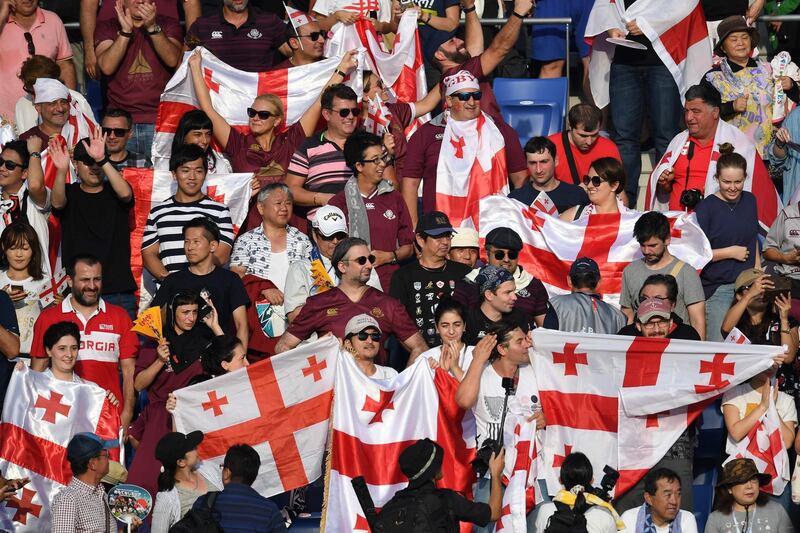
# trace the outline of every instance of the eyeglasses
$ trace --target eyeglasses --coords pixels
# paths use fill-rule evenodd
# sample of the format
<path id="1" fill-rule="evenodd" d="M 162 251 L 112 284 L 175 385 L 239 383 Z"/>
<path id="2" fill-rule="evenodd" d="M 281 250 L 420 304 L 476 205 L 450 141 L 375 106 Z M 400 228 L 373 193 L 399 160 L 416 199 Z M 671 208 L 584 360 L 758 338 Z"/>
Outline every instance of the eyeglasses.
<path id="1" fill-rule="evenodd" d="M 337 113 L 342 118 L 346 118 L 352 114 L 355 118 L 360 112 L 360 110 L 357 106 L 352 108 L 342 108 L 337 110 L 329 109 L 332 113 Z"/>
<path id="2" fill-rule="evenodd" d="M 27 166 L 10 160 L 6 160 L 0 157 L 0 166 L 5 166 L 6 170 L 13 171 L 18 168 L 23 168 L 21 169 L 27 168 Z"/>
<path id="3" fill-rule="evenodd" d="M 124 137 L 130 130 L 125 128 L 112 128 L 102 127 L 102 133 L 110 137 L 113 136 L 120 138 Z"/>
<path id="4" fill-rule="evenodd" d="M 650 330 L 659 328 L 663 326 L 668 326 L 671 319 L 663 319 L 659 320 L 652 320 L 648 322 L 640 324 L 642 328 Z"/>
<path id="5" fill-rule="evenodd" d="M 352 261 L 357 263 L 358 265 L 363 266 L 368 262 L 373 265 L 376 261 L 376 257 L 371 254 L 368 256 L 361 256 L 356 258 L 350 259 L 342 259 L 342 262 L 348 262 Z"/>
<path id="6" fill-rule="evenodd" d="M 517 259 L 519 255 L 519 251 L 510 250 L 507 252 L 503 250 L 496 250 L 493 255 L 495 259 L 499 261 L 505 259 L 506 255 L 508 256 L 508 259 L 512 261 Z"/>
<path id="7" fill-rule="evenodd" d="M 32 34 L 29 32 L 25 32 L 23 35 L 27 43 L 27 47 L 28 53 L 32 56 L 36 54 L 35 43 L 34 45 Z"/>
<path id="8" fill-rule="evenodd" d="M 375 342 L 379 342 L 381 338 L 382 335 L 379 333 L 368 333 L 364 331 L 357 333 L 357 338 L 361 341 L 365 341 L 368 339 L 366 338 L 370 338 Z"/>
<path id="9" fill-rule="evenodd" d="M 360 162 L 363 164 L 370 163 L 376 165 L 376 166 L 382 163 L 387 166 L 391 161 L 392 156 L 388 154 L 383 154 L 385 155 L 375 157 L 370 159 L 362 159 Z"/>
<path id="10" fill-rule="evenodd" d="M 639 304 L 643 303 L 646 299 L 652 298 L 664 301 L 669 299 L 668 297 L 654 296 L 645 296 L 643 295 L 639 297 Z"/>
<path id="11" fill-rule="evenodd" d="M 605 179 L 597 175 L 593 176 L 584 175 L 582 179 L 582 183 L 587 186 L 591 183 L 595 187 L 599 187 L 602 183 L 606 181 Z"/>
<path id="12" fill-rule="evenodd" d="M 104 451 L 99 452 L 96 458 L 104 457 L 107 458 L 109 457 L 109 452 L 106 450 L 102 450 Z"/>
<path id="13" fill-rule="evenodd" d="M 247 110 L 247 114 L 249 118 L 255 118 L 257 115 L 260 120 L 266 120 L 273 116 L 277 116 L 277 114 L 269 111 L 263 110 L 256 110 L 252 108 L 248 107 Z"/>
<path id="14" fill-rule="evenodd" d="M 348 234 L 343 232 L 337 232 L 330 236 L 326 236 L 317 230 L 317 234 L 319 238 L 325 241 L 331 241 L 336 240 L 340 241 L 346 239 L 348 236 Z"/>
<path id="15" fill-rule="evenodd" d="M 312 41 L 317 41 L 320 37 L 321 39 L 325 40 L 327 36 L 326 32 L 320 31 L 316 31 L 308 34 L 298 34 L 298 37 L 307 37 Z"/>
<path id="16" fill-rule="evenodd" d="M 474 92 L 462 92 L 454 93 L 449 96 L 456 98 L 461 101 L 464 102 L 468 101 L 471 98 L 476 101 L 480 101 L 482 97 L 482 91 L 476 91 Z"/>

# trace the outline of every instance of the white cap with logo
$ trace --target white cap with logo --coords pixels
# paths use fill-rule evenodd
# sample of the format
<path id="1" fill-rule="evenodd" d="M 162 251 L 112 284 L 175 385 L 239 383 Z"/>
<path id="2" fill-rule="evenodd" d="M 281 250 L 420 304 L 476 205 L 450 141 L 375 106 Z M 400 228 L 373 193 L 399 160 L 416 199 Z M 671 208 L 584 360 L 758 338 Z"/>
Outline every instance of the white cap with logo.
<path id="1" fill-rule="evenodd" d="M 375 328 L 380 334 L 382 332 L 376 319 L 367 314 L 360 314 L 352 317 L 347 323 L 345 327 L 345 337 L 359 333 L 368 328 Z"/>
<path id="2" fill-rule="evenodd" d="M 330 237 L 337 233 L 348 233 L 347 223 L 343 212 L 338 207 L 331 205 L 326 205 L 315 211 L 312 227 L 317 230 L 326 237 Z"/>
<path id="3" fill-rule="evenodd" d="M 456 92 L 466 89 L 479 90 L 480 88 L 478 80 L 473 74 L 465 70 L 461 70 L 444 78 L 443 82 L 445 86 L 445 95 L 449 96 Z"/>

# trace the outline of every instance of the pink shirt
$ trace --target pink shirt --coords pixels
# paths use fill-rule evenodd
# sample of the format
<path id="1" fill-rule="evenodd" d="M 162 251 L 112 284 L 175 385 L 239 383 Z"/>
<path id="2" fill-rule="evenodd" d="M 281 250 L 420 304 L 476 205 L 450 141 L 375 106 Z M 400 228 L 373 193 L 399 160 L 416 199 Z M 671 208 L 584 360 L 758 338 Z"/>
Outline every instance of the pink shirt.
<path id="1" fill-rule="evenodd" d="M 8 20 L 2 31 L 2 38 L 0 38 L 0 77 L 3 81 L 0 85 L 0 115 L 13 120 L 17 100 L 25 95 L 22 82 L 18 77 L 22 63 L 30 56 L 28 52 L 28 44 L 24 36 L 27 30 L 17 24 L 12 14 Z M 36 14 L 36 18 L 30 30 L 37 55 L 43 55 L 57 61 L 66 60 L 72 58 L 72 52 L 64 26 L 60 18 L 53 12 L 39 8 Z"/>

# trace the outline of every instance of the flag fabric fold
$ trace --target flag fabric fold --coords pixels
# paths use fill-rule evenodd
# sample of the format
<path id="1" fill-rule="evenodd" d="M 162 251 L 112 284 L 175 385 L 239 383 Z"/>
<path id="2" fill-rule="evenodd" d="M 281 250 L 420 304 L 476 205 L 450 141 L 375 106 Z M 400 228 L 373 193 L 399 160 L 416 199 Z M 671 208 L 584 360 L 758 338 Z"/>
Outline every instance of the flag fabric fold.
<path id="1" fill-rule="evenodd" d="M 535 420 L 528 420 L 528 415 L 524 413 L 508 412 L 504 429 L 505 465 L 503 472 L 503 479 L 505 486 L 501 509 L 501 515 L 497 522 L 495 531 L 506 531 L 510 533 L 527 533 L 527 514 L 544 499 L 538 489 L 537 480 L 540 465 L 541 433 L 537 432 Z"/>

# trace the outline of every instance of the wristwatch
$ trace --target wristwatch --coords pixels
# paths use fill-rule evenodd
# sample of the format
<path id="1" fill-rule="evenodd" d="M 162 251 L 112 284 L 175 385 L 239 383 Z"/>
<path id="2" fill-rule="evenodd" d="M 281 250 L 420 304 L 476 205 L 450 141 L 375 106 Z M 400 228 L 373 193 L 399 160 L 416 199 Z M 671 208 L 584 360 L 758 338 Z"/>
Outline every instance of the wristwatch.
<path id="1" fill-rule="evenodd" d="M 157 24 L 156 23 L 153 27 L 152 31 L 148 31 L 147 33 L 152 36 L 153 35 L 160 33 L 162 30 L 161 26 Z"/>
<path id="2" fill-rule="evenodd" d="M 33 151 L 35 152 L 30 152 L 29 157 L 33 158 L 37 158 L 41 159 L 41 153 L 37 151 Z"/>

